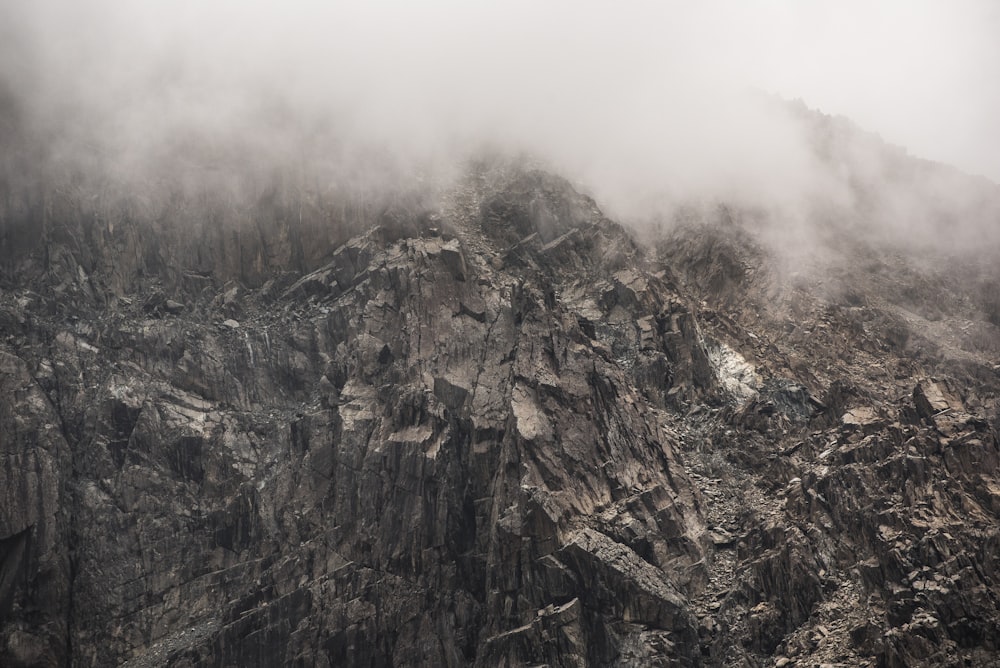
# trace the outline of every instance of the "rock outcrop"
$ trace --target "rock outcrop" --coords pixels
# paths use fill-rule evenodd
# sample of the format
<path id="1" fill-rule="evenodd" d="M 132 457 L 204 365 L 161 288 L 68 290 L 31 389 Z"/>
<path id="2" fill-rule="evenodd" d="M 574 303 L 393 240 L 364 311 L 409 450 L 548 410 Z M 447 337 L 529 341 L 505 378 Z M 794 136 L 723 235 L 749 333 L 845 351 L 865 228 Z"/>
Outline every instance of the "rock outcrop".
<path id="1" fill-rule="evenodd" d="M 604 666 L 985 664 L 996 656 L 1000 497 L 995 326 L 967 300 L 943 317 L 965 317 L 978 334 L 958 344 L 938 336 L 938 326 L 883 296 L 880 274 L 864 275 L 836 294 L 768 272 L 768 252 L 708 226 L 679 228 L 649 251 L 562 179 L 540 171 L 480 167 L 438 197 L 394 202 L 325 228 L 317 218 L 288 216 L 286 200 L 271 200 L 250 226 L 231 220 L 189 229 L 179 220 L 89 217 L 46 209 L 42 226 L 7 224 L 0 314 L 0 656 L 4 665 Z"/>

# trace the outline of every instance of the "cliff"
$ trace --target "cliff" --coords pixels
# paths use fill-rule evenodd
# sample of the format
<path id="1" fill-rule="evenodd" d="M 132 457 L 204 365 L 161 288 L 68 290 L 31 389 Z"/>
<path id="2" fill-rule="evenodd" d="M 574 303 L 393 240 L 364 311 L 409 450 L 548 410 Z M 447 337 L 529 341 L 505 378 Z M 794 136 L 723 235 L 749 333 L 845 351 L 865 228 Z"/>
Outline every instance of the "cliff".
<path id="1" fill-rule="evenodd" d="M 0 656 L 4 665 L 602 666 L 607 665 L 989 665 L 1000 633 L 1000 484 L 997 439 L 1000 343 L 990 263 L 930 261 L 916 251 L 887 249 L 864 237 L 830 233 L 824 272 L 790 271 L 756 233 L 753 215 L 713 207 L 643 245 L 561 177 L 504 163 L 481 163 L 441 189 L 325 204 L 291 189 L 262 189 L 248 209 L 48 191 L 6 203 L 0 300 Z"/>

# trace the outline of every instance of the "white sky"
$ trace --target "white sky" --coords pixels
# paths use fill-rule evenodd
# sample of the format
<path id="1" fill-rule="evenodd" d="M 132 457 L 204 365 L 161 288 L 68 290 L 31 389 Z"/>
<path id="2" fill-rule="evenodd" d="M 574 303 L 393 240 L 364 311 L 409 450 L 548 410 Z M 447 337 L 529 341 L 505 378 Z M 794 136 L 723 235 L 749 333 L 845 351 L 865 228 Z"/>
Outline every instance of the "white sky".
<path id="1" fill-rule="evenodd" d="M 754 16 L 747 21 L 730 15 L 725 26 L 746 58 L 731 57 L 735 72 L 760 86 L 786 96 L 803 98 L 807 104 L 829 113 L 846 115 L 868 129 L 922 157 L 951 163 L 969 172 L 985 175 L 1000 183 L 1000 3 L 993 1 L 884 0 L 876 2 L 780 2 L 746 3 L 743 12 Z"/>
<path id="2" fill-rule="evenodd" d="M 35 96 L 37 110 L 94 106 L 108 116 L 108 125 L 127 139 L 180 116 L 207 125 L 233 125 L 255 90 L 276 93 L 304 115 L 340 114 L 350 131 L 417 148 L 486 138 L 549 152 L 589 174 L 622 179 L 653 172 L 679 183 L 705 181 L 728 169 L 731 177 L 751 180 L 763 168 L 793 179 L 796 164 L 786 136 L 734 101 L 735 92 L 755 87 L 852 120 L 915 154 L 1000 180 L 1000 2 L 985 0 L 780 1 L 634 2 L 552 0 L 387 2 L 186 0 L 0 0 L 0 73 Z"/>

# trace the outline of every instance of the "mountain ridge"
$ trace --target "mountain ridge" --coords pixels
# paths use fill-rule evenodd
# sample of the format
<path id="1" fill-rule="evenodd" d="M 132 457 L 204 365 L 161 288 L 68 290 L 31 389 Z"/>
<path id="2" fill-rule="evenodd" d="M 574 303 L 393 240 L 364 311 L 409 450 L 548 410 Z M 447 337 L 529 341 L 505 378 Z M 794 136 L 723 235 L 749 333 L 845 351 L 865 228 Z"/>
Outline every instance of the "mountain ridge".
<path id="1" fill-rule="evenodd" d="M 793 665 L 987 665 L 996 658 L 1000 424 L 1000 346 L 988 267 L 926 262 L 927 254 L 831 230 L 820 271 L 787 270 L 768 218 L 735 206 L 704 211 L 645 245 L 559 176 L 502 159 L 480 161 L 439 192 L 340 188 L 312 195 L 293 182 L 253 186 L 250 201 L 165 199 L 117 209 L 117 199 L 44 189 L 4 200 L 1 307 L 4 446 L 0 655 L 11 665 Z"/>

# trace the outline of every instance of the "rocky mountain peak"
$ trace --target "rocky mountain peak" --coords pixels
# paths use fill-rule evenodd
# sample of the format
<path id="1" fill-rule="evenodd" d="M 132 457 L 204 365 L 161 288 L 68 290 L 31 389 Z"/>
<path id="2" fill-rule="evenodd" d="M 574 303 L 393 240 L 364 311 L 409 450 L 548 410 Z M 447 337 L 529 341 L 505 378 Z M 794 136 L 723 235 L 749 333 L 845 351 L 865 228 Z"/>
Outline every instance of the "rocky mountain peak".
<path id="1" fill-rule="evenodd" d="M 554 665 L 986 665 L 998 651 L 998 341 L 994 305 L 961 266 L 919 263 L 907 250 L 889 254 L 856 237 L 819 272 L 789 273 L 752 214 L 700 215 L 644 245 L 560 176 L 510 163 L 485 161 L 445 186 L 364 197 L 275 187 L 234 208 L 221 201 L 85 197 L 83 191 L 45 192 L 7 206 L 0 262 L 0 448 L 0 654 L 5 665 Z"/>

